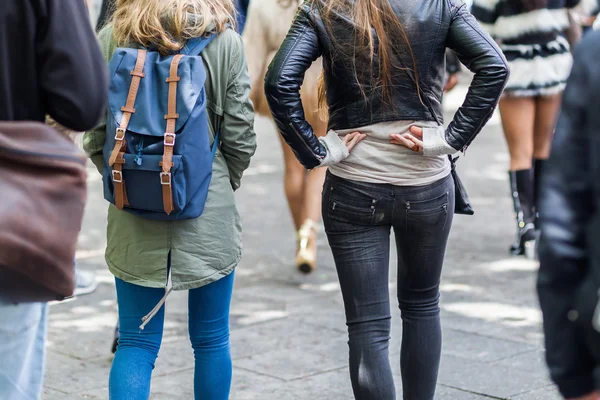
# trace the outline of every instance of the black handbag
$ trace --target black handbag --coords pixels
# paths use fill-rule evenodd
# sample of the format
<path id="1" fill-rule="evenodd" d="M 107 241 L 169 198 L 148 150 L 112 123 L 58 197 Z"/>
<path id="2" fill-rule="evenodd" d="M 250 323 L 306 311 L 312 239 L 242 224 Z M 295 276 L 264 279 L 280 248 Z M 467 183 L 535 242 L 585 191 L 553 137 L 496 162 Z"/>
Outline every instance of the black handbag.
<path id="1" fill-rule="evenodd" d="M 448 157 L 450 161 L 451 165 L 451 174 L 454 181 L 455 191 L 455 207 L 454 212 L 455 214 L 470 215 L 474 215 L 474 209 L 473 209 L 469 198 L 465 188 L 460 179 L 456 170 L 456 161 L 459 157 L 454 158 L 449 155 Z"/>
<path id="2" fill-rule="evenodd" d="M 466 190 L 460 179 L 456 170 L 456 161 L 459 157 L 453 157 L 450 155 L 447 156 L 450 161 L 451 167 L 451 174 L 454 181 L 455 191 L 455 204 L 454 213 L 464 215 L 474 215 L 474 210 L 472 206 Z M 425 101 L 430 112 L 438 124 L 442 125 L 430 104 L 428 99 L 423 91 L 421 89 L 421 96 Z"/>

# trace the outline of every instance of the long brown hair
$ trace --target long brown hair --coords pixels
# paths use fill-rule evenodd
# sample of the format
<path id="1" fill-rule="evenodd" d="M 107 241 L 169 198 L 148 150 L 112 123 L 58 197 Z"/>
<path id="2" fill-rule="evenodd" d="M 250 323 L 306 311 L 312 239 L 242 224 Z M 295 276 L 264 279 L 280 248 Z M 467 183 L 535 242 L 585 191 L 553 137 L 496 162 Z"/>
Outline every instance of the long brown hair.
<path id="1" fill-rule="evenodd" d="M 349 57 L 368 56 L 371 64 L 370 76 L 376 76 L 376 86 L 380 86 L 384 103 L 392 106 L 390 101 L 393 88 L 392 76 L 394 70 L 406 70 L 410 75 L 410 71 L 417 87 L 417 93 L 420 98 L 419 77 L 416 62 L 408 37 L 404 28 L 389 0 L 313 0 L 313 4 L 318 7 L 323 21 L 334 44 L 335 52 L 332 56 L 332 61 L 335 62 L 335 56 L 340 55 Z M 335 19 L 341 15 L 351 20 L 354 30 L 354 38 L 350 41 L 336 36 L 334 29 Z M 326 97 L 324 79 L 322 76 L 319 83 L 319 107 L 322 111 L 326 106 Z M 364 88 L 365 82 L 361 82 L 360 75 L 365 75 L 354 69 L 354 76 L 364 96 L 367 96 Z M 379 70 L 374 74 L 374 65 Z"/>
<path id="2" fill-rule="evenodd" d="M 154 47 L 162 54 L 167 54 L 181 49 L 189 39 L 199 37 L 207 33 L 209 29 L 216 34 L 225 30 L 227 26 L 235 24 L 235 12 L 233 0 L 117 0 L 115 12 L 112 19 L 113 34 L 119 46 L 126 46 L 133 43 L 146 47 Z"/>

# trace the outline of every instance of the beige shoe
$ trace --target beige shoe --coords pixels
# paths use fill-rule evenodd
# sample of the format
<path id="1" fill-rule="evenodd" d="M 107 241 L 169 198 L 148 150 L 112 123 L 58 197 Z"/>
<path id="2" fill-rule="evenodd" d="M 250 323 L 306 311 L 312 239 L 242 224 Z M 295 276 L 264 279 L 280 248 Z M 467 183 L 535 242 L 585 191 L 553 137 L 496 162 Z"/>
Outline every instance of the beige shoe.
<path id="1" fill-rule="evenodd" d="M 296 266 L 299 271 L 305 274 L 309 274 L 313 272 L 316 266 L 316 234 L 317 224 L 308 218 L 301 227 L 297 234 L 298 236 L 298 250 L 296 258 Z"/>

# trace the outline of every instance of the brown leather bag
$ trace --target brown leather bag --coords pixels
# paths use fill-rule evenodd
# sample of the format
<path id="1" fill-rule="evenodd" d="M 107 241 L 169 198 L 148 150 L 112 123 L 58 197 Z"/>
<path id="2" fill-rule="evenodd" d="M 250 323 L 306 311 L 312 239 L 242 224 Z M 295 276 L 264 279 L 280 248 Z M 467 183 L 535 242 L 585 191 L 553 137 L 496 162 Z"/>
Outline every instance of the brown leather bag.
<path id="1" fill-rule="evenodd" d="M 60 300 L 72 295 L 74 288 L 74 258 L 77 239 L 81 226 L 87 191 L 86 182 L 85 155 L 68 139 L 47 125 L 36 122 L 0 122 L 0 300 L 22 302 Z"/>

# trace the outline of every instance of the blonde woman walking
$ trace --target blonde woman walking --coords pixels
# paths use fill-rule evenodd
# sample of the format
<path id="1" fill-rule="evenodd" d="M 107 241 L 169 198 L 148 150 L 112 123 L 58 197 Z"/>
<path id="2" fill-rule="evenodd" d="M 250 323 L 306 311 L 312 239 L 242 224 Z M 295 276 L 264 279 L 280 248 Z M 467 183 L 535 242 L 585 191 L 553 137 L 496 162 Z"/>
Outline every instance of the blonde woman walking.
<path id="1" fill-rule="evenodd" d="M 117 200 L 117 190 L 108 213 L 106 261 L 115 277 L 119 313 L 120 337 L 110 375 L 109 396 L 111 400 L 148 400 L 150 393 L 151 374 L 161 345 L 165 312 L 164 300 L 171 290 L 189 290 L 189 335 L 195 358 L 194 387 L 195 398 L 205 400 L 228 400 L 232 370 L 229 335 L 229 307 L 232 294 L 234 270 L 241 258 L 241 227 L 234 194 L 255 150 L 252 106 L 249 99 L 250 83 L 241 39 L 235 30 L 233 0 L 118 0 L 112 21 L 98 34 L 106 61 L 123 54 L 138 54 L 133 71 L 116 69 L 112 76 L 108 116 L 123 125 L 125 111 L 131 113 L 126 138 L 133 138 L 127 143 L 121 175 L 113 165 L 111 182 L 104 173 L 105 197 L 111 200 L 106 189 L 127 181 L 120 190 L 127 193 L 125 204 Z M 159 174 L 155 168 L 174 164 L 156 160 L 167 156 L 167 146 L 183 152 L 177 143 L 208 152 L 213 148 L 212 177 L 208 179 L 206 201 L 199 217 L 167 218 L 189 208 L 172 208 L 181 198 L 177 191 L 166 197 L 164 191 L 153 200 L 162 204 L 154 214 L 135 214 L 134 204 L 147 200 L 152 194 L 135 198 L 135 188 L 147 174 L 148 188 L 160 194 L 160 186 L 177 187 L 177 171 L 182 169 L 199 173 L 203 169 L 198 158 L 170 155 L 181 164 Z M 106 143 L 113 139 L 115 132 L 106 129 L 116 122 L 109 120 L 84 136 L 84 146 L 99 170 L 108 169 Z M 130 91 L 140 89 L 133 107 L 123 106 L 113 90 L 120 80 L 126 82 Z M 148 79 L 169 56 L 171 68 L 166 68 L 168 79 Z M 184 127 L 192 123 L 198 123 L 193 142 Z M 186 118 L 181 128 L 170 126 L 170 121 Z M 134 171 L 140 172 L 138 180 L 128 178 Z M 190 50 L 205 45 L 209 44 L 196 54 Z M 159 136 L 141 136 L 140 132 L 149 132 Z M 160 86 L 160 96 L 151 92 Z M 148 112 L 153 106 L 163 112 Z M 146 139 L 146 146 L 134 139 Z M 138 89 L 131 83 L 138 78 Z M 193 197 L 186 206 L 198 201 Z M 172 84 L 180 90 L 171 91 Z"/>

